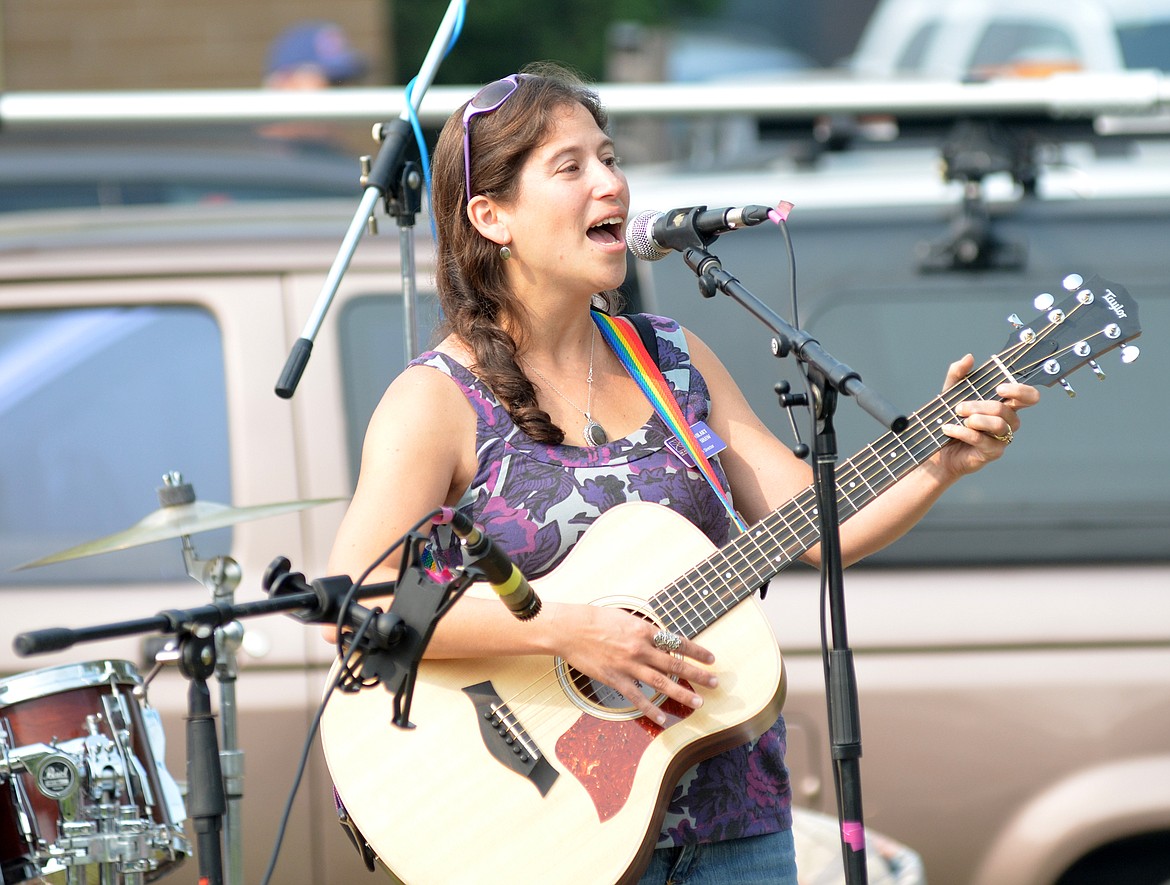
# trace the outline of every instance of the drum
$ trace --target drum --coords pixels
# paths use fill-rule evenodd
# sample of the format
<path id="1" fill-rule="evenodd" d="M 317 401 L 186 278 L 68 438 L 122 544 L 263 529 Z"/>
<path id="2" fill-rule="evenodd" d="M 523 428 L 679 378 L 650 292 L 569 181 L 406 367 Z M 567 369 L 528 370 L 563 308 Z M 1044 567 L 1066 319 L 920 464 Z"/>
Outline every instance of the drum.
<path id="1" fill-rule="evenodd" d="M 143 682 L 129 661 L 107 660 L 42 669 L 0 680 L 0 740 L 8 774 L 0 788 L 0 859 L 4 885 L 15 885 L 37 876 L 63 881 L 63 870 L 100 864 L 136 881 L 156 879 L 191 853 L 183 829 L 185 813 L 178 789 L 163 764 L 164 738 L 157 713 L 145 703 Z"/>

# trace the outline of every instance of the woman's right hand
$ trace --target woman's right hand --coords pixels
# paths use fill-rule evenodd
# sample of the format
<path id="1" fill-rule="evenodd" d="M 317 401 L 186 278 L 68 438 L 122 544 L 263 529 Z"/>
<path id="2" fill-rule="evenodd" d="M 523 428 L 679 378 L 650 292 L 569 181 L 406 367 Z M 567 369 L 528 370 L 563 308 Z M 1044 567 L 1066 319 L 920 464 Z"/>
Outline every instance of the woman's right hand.
<path id="1" fill-rule="evenodd" d="M 549 616 L 550 626 L 557 638 L 558 654 L 576 669 L 618 691 L 644 714 L 660 725 L 666 724 L 666 717 L 640 687 L 645 686 L 653 694 L 660 693 L 694 710 L 703 705 L 702 697 L 682 683 L 714 689 L 718 683 L 716 675 L 698 664 L 711 666 L 716 659 L 710 651 L 692 640 L 679 636 L 681 644 L 675 653 L 655 646 L 654 638 L 659 628 L 644 618 L 617 607 L 565 604 L 547 605 L 542 617 Z"/>

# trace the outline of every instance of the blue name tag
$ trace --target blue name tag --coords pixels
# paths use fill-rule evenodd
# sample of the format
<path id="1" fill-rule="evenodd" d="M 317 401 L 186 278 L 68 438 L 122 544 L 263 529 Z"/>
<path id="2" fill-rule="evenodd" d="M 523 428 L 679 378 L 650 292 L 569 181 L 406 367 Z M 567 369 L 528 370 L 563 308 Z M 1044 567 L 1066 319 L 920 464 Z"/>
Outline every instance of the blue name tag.
<path id="1" fill-rule="evenodd" d="M 692 425 L 692 429 L 704 455 L 709 458 L 725 449 L 727 444 L 720 438 L 701 420 Z M 689 468 L 695 468 L 695 464 L 683 445 L 677 438 L 671 436 L 665 441 L 668 448 Z"/>

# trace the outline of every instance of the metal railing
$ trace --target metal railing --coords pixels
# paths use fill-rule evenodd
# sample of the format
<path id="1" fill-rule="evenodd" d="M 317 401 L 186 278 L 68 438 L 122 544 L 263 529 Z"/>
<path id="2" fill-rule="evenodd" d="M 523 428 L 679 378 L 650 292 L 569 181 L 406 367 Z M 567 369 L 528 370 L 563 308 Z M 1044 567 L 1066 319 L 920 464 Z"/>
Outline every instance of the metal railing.
<path id="1" fill-rule="evenodd" d="M 958 116 L 1038 117 L 1059 120 L 1108 118 L 1103 128 L 1122 127 L 1132 120 L 1139 131 L 1170 108 L 1170 80 L 1158 71 L 1062 74 L 1040 79 L 1004 79 L 975 83 L 944 81 L 859 81 L 844 75 L 801 76 L 769 82 L 704 83 L 700 84 L 602 83 L 595 87 L 614 119 L 742 115 L 798 122 L 829 115 L 892 115 L 904 120 L 950 118 Z M 282 121 L 378 121 L 396 118 L 406 106 L 402 88 L 341 88 L 317 92 L 248 90 L 187 90 L 107 92 L 17 92 L 0 95 L 0 129 L 56 125 L 260 123 Z M 471 86 L 431 86 L 418 109 L 422 124 L 437 125 L 476 90 Z"/>

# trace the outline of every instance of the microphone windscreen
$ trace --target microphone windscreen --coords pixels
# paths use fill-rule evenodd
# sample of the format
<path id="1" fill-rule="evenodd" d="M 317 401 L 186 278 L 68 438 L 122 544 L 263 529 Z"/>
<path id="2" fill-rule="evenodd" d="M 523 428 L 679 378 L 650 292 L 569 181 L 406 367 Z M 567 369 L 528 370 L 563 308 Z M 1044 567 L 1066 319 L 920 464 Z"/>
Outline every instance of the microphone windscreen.
<path id="1" fill-rule="evenodd" d="M 657 261 L 669 255 L 671 250 L 662 248 L 653 238 L 653 225 L 663 214 L 653 210 L 645 210 L 634 216 L 627 225 L 626 234 L 627 247 L 636 258 L 647 261 Z"/>

